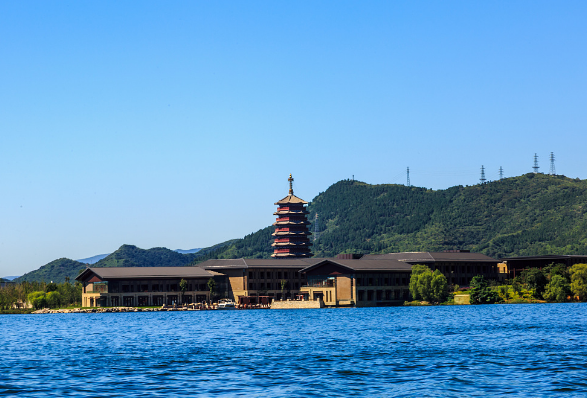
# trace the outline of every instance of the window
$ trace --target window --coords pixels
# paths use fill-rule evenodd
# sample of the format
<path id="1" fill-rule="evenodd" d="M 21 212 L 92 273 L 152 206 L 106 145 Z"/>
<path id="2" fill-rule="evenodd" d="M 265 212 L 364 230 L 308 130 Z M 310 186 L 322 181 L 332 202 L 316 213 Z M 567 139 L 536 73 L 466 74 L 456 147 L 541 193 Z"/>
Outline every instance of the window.
<path id="1" fill-rule="evenodd" d="M 249 283 L 249 290 L 255 290 L 255 284 L 253 283 Z"/>
<path id="2" fill-rule="evenodd" d="M 277 277 L 278 279 L 282 279 L 282 273 L 281 272 L 277 272 Z"/>
<path id="3" fill-rule="evenodd" d="M 262 279 L 264 279 L 264 272 L 260 272 L 259 274 L 259 278 Z"/>
<path id="4" fill-rule="evenodd" d="M 249 279 L 254 279 L 254 276 L 252 275 L 254 275 L 252 271 L 249 271 Z"/>
<path id="5" fill-rule="evenodd" d="M 377 301 L 381 301 L 382 299 L 382 293 L 384 293 L 380 290 L 377 290 L 376 293 L 376 299 Z"/>
<path id="6" fill-rule="evenodd" d="M 384 278 L 384 286 L 389 286 L 389 278 Z"/>
<path id="7" fill-rule="evenodd" d="M 390 290 L 386 290 L 385 293 L 385 300 L 391 300 L 391 292 Z"/>
<path id="8" fill-rule="evenodd" d="M 357 295 L 358 293 L 358 301 L 363 301 L 364 299 L 364 293 L 366 293 L 362 290 L 358 290 Z"/>
<path id="9" fill-rule="evenodd" d="M 373 292 L 372 290 L 368 290 L 367 293 L 367 301 L 373 301 Z"/>

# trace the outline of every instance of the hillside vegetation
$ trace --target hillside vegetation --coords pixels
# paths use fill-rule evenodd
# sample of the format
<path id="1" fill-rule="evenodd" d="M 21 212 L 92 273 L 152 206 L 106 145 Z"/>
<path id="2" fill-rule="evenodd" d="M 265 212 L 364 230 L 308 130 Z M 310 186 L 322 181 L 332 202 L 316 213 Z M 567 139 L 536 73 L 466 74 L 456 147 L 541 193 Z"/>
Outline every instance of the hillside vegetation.
<path id="1" fill-rule="evenodd" d="M 383 253 L 405 251 L 440 251 L 448 249 L 467 249 L 497 258 L 526 255 L 561 254 L 587 254 L 587 181 L 540 174 L 528 174 L 469 187 L 457 186 L 442 191 L 401 185 L 371 185 L 357 181 L 346 180 L 338 182 L 316 197 L 308 206 L 310 221 L 318 211 L 321 234 L 313 250 L 315 256 L 328 257 L 345 252 Z M 267 227 L 197 259 L 196 262 L 209 258 L 259 257 L 266 258 L 272 254 L 271 241 L 272 227 Z"/>
<path id="2" fill-rule="evenodd" d="M 200 256 L 206 255 L 210 251 L 215 251 L 224 246 L 232 243 L 234 241 L 229 241 L 207 248 L 199 250 L 197 253 L 182 254 L 166 248 L 154 248 L 145 250 L 132 245 L 122 245 L 119 249 L 96 263 L 91 267 L 140 267 L 163 266 L 186 266 L 193 262 Z M 78 274 L 86 268 L 86 264 L 66 258 L 62 258 L 51 262 L 14 280 L 14 282 L 50 282 L 61 283 L 65 281 L 68 276 L 72 282 Z"/>
<path id="3" fill-rule="evenodd" d="M 346 180 L 337 182 L 315 198 L 308 206 L 310 221 L 318 211 L 321 234 L 312 252 L 318 257 L 331 257 L 343 252 L 383 253 L 405 251 L 440 251 L 448 249 L 467 249 L 497 258 L 526 255 L 565 254 L 587 254 L 587 181 L 543 174 L 527 174 L 522 176 L 466 187 L 458 186 L 443 190 L 437 190 L 399 185 L 371 185 L 357 181 Z M 195 264 L 210 258 L 268 258 L 272 253 L 272 225 L 242 238 L 229 241 L 193 253 L 183 254 L 165 248 L 141 249 L 131 245 L 123 245 L 115 252 L 93 265 L 97 267 L 146 266 L 181 266 Z M 68 276 L 72 281 L 86 265 L 63 257 L 15 280 L 17 282 L 28 281 L 63 282 Z"/>

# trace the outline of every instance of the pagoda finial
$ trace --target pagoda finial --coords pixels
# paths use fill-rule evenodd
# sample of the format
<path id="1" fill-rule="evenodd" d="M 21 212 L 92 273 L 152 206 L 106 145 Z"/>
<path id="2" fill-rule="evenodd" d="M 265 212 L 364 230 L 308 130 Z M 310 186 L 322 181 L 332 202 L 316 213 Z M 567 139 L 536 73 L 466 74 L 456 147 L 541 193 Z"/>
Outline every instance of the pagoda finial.
<path id="1" fill-rule="evenodd" d="M 291 174 L 291 172 L 288 179 L 289 183 L 289 195 L 293 195 L 293 189 L 292 184 L 294 180 Z"/>

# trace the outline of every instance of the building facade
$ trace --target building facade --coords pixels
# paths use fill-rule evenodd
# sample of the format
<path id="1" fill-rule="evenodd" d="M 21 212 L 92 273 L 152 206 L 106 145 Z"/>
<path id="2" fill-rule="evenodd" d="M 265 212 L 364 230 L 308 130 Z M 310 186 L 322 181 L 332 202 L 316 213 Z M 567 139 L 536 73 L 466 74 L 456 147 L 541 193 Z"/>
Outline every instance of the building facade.
<path id="1" fill-rule="evenodd" d="M 399 305 L 409 299 L 409 282 L 412 265 L 391 259 L 373 259 L 369 260 L 357 259 L 346 259 L 323 259 L 319 262 L 300 271 L 306 276 L 307 284 L 301 288 L 301 292 L 305 299 L 313 300 L 322 299 L 326 306 L 337 307 L 343 307 L 347 306 L 362 307 L 384 306 Z"/>
<path id="2" fill-rule="evenodd" d="M 127 307 L 148 306 L 177 305 L 208 301 L 212 300 L 208 280 L 213 279 L 216 292 L 226 290 L 227 279 L 225 275 L 195 267 L 109 267 L 99 268 L 86 268 L 76 279 L 82 283 L 82 307 L 111 307 L 123 306 Z M 182 280 L 186 280 L 186 290 L 182 292 L 181 285 Z"/>
<path id="3" fill-rule="evenodd" d="M 197 264 L 201 268 L 228 276 L 225 295 L 238 303 L 260 304 L 263 300 L 268 301 L 275 299 L 295 299 L 299 296 L 301 287 L 306 284 L 305 275 L 299 272 L 303 269 L 323 259 L 307 258 L 291 259 L 283 258 L 261 259 L 213 259 Z"/>

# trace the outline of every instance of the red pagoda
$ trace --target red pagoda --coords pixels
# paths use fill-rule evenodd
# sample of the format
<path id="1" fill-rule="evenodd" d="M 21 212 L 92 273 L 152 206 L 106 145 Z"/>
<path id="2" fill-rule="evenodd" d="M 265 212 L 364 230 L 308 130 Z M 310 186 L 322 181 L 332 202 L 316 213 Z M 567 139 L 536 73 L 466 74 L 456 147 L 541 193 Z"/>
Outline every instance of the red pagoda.
<path id="1" fill-rule="evenodd" d="M 271 257 L 280 258 L 304 258 L 311 257 L 310 247 L 312 244 L 309 239 L 310 233 L 308 229 L 309 222 L 307 219 L 308 212 L 305 207 L 307 202 L 297 197 L 293 193 L 292 183 L 293 179 L 290 173 L 288 181 L 290 186 L 289 191 L 289 195 L 275 203 L 278 207 L 277 211 L 273 214 L 278 216 L 274 224 L 275 228 L 275 232 L 271 235 L 275 237 L 273 245 L 274 251 Z"/>

